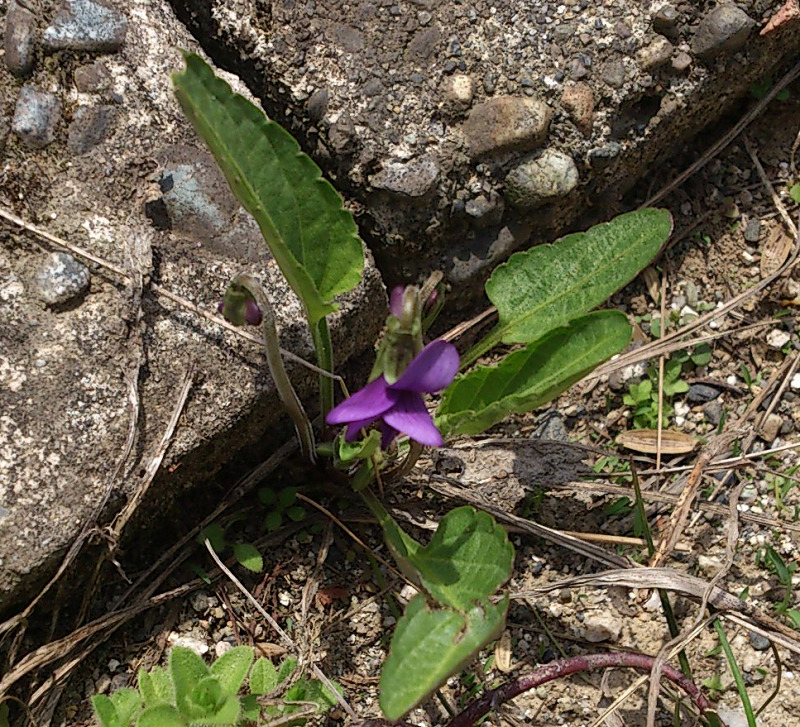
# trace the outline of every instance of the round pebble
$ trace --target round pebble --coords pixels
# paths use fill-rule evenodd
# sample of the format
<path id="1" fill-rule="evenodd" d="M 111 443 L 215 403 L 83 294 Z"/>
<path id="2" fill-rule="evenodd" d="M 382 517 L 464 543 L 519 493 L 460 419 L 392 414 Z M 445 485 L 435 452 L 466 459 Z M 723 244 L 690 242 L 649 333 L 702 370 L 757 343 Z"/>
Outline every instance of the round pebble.
<path id="1" fill-rule="evenodd" d="M 82 295 L 89 289 L 90 275 L 88 268 L 71 255 L 63 252 L 52 252 L 37 270 L 33 279 L 33 289 L 38 298 L 49 305 L 62 305 L 70 302 Z"/>

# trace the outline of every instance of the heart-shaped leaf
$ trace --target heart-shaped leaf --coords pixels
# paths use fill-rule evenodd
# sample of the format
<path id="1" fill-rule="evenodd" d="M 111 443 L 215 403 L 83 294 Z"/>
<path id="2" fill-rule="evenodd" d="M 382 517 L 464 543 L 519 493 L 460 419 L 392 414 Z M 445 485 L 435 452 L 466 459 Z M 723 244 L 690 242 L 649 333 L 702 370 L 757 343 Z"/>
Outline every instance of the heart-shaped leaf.
<path id="1" fill-rule="evenodd" d="M 436 414 L 436 425 L 445 437 L 460 434 L 475 435 L 502 420 L 511 413 L 523 413 L 545 404 L 595 368 L 598 364 L 624 349 L 629 342 L 632 330 L 625 315 L 618 311 L 612 310 L 592 313 L 575 320 L 567 327 L 552 332 L 523 349 L 510 354 L 496 366 L 482 366 L 457 377 L 444 393 Z"/>
<path id="2" fill-rule="evenodd" d="M 563 326 L 604 302 L 608 297 L 631 280 L 652 260 L 671 233 L 672 221 L 669 211 L 657 209 L 643 209 L 618 216 L 609 222 L 597 225 L 586 231 L 565 236 L 551 245 L 537 245 L 529 250 L 512 255 L 506 263 L 497 267 L 486 284 L 487 295 L 497 308 L 499 320 L 495 329 L 462 358 L 462 368 L 499 343 L 527 343 L 537 340 L 550 331 Z"/>
<path id="3" fill-rule="evenodd" d="M 410 556 L 410 560 L 420 573 L 422 586 L 438 603 L 466 613 L 476 602 L 493 594 L 510 577 L 514 552 L 505 530 L 487 513 L 465 506 L 450 511 L 441 520 L 434 535 L 428 545 L 417 550 Z"/>
<path id="4" fill-rule="evenodd" d="M 363 251 L 352 215 L 343 207 L 341 198 L 332 186 L 322 178 L 320 169 L 300 148 L 292 136 L 276 123 L 266 118 L 262 110 L 231 89 L 198 55 L 186 54 L 186 71 L 172 76 L 176 95 L 185 113 L 215 157 L 237 199 L 256 220 L 275 259 L 290 285 L 303 303 L 312 326 L 337 307 L 332 304 L 333 297 L 358 285 L 363 267 Z"/>
<path id="5" fill-rule="evenodd" d="M 508 604 L 508 596 L 495 606 L 487 601 L 474 605 L 466 614 L 454 610 L 432 608 L 427 604 L 424 596 L 420 594 L 410 601 L 403 616 L 398 622 L 391 644 L 390 652 L 384 664 L 380 681 L 380 706 L 386 718 L 393 721 L 398 720 L 462 667 L 482 647 L 501 633 Z"/>

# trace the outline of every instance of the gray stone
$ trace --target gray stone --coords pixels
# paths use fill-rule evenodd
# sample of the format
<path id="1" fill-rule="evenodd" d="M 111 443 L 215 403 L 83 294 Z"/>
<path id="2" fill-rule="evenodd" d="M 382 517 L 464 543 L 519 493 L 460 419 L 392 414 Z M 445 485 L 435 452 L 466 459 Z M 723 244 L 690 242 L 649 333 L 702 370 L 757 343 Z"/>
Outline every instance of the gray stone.
<path id="1" fill-rule="evenodd" d="M 57 306 L 69 303 L 85 293 L 88 289 L 90 281 L 90 274 L 87 267 L 70 254 L 62 252 L 52 252 L 36 271 L 33 278 L 33 290 L 37 297 L 48 305 Z"/>
<path id="2" fill-rule="evenodd" d="M 759 218 L 755 217 L 752 217 L 747 220 L 743 234 L 746 241 L 754 244 L 759 242 L 761 230 L 761 222 Z"/>
<path id="3" fill-rule="evenodd" d="M 30 85 L 25 85 L 19 93 L 12 122 L 12 130 L 24 143 L 33 148 L 43 148 L 54 140 L 56 126 L 60 118 L 61 102 L 55 94 L 40 90 Z"/>
<path id="4" fill-rule="evenodd" d="M 505 199 L 516 207 L 524 209 L 532 209 L 564 197 L 577 187 L 579 180 L 579 173 L 572 157 L 562 152 L 548 149 L 540 155 L 528 157 L 510 171 L 506 178 Z"/>
<path id="5" fill-rule="evenodd" d="M 545 440 L 569 442 L 569 434 L 564 422 L 564 416 L 557 412 L 548 417 L 532 436 L 532 438 Z"/>
<path id="6" fill-rule="evenodd" d="M 42 39 L 43 48 L 49 52 L 64 50 L 99 52 L 118 52 L 123 45 L 127 30 L 127 19 L 117 10 L 108 4 L 94 0 L 65 0 L 52 22 L 44 31 Z"/>
<path id="7" fill-rule="evenodd" d="M 117 115 L 117 109 L 112 106 L 103 105 L 99 106 L 79 106 L 68 129 L 68 147 L 74 154 L 85 154 L 103 141 L 108 135 Z"/>
<path id="8" fill-rule="evenodd" d="M 324 116 L 327 110 L 330 96 L 329 92 L 326 87 L 316 90 L 309 98 L 306 104 L 309 117 L 313 122 L 319 122 Z"/>
<path id="9" fill-rule="evenodd" d="M 702 403 L 711 401 L 717 398 L 721 392 L 714 387 L 699 383 L 696 383 L 691 385 L 687 394 L 688 401 L 694 403 Z"/>
<path id="10" fill-rule="evenodd" d="M 4 46 L 6 64 L 12 74 L 20 78 L 28 76 L 33 68 L 37 28 L 35 15 L 29 10 L 21 5 L 15 0 L 11 0 L 6 15 Z"/>
<path id="11" fill-rule="evenodd" d="M 713 426 L 719 425 L 723 414 L 723 408 L 718 399 L 710 401 L 703 405 L 703 413 L 706 420 Z"/>
<path id="12" fill-rule="evenodd" d="M 679 11 L 672 5 L 666 4 L 659 7 L 653 17 L 652 24 L 654 31 L 669 38 L 676 38 L 679 34 Z"/>
<path id="13" fill-rule="evenodd" d="M 690 66 L 692 62 L 692 56 L 684 51 L 677 52 L 672 59 L 671 67 L 678 74 L 684 73 Z"/>
<path id="14" fill-rule="evenodd" d="M 751 647 L 757 651 L 765 651 L 771 648 L 771 643 L 769 639 L 762 635 L 754 632 L 748 632 L 748 639 Z"/>
<path id="15" fill-rule="evenodd" d="M 723 54 L 733 53 L 743 48 L 756 24 L 744 11 L 732 4 L 725 3 L 716 6 L 702 18 L 694 35 L 691 42 L 691 52 L 701 59 L 707 61 Z"/>
<path id="16" fill-rule="evenodd" d="M 465 207 L 465 213 L 475 220 L 480 227 L 496 224 L 501 220 L 504 209 L 504 200 L 496 193 L 493 192 L 488 195 L 482 194 L 474 198 L 467 200 Z"/>
<path id="17" fill-rule="evenodd" d="M 624 86 L 627 76 L 627 72 L 623 63 L 619 59 L 614 59 L 605 65 L 601 71 L 601 77 L 611 88 L 619 89 Z"/>
<path id="18" fill-rule="evenodd" d="M 434 189 L 440 173 L 440 168 L 438 162 L 429 156 L 407 162 L 387 162 L 380 171 L 371 177 L 372 186 L 376 189 L 384 190 L 393 194 L 414 198 L 424 197 Z"/>
<path id="19" fill-rule="evenodd" d="M 552 115 L 552 111 L 547 104 L 537 98 L 503 96 L 491 99 L 474 107 L 462 127 L 471 155 L 477 157 L 505 151 L 529 151 L 541 146 L 547 136 Z"/>

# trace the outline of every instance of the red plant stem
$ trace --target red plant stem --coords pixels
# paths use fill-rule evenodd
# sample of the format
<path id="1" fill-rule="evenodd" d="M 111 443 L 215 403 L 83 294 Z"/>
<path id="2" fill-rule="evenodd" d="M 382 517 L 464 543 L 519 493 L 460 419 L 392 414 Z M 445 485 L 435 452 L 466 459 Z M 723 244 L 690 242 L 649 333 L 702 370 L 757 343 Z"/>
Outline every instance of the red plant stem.
<path id="1" fill-rule="evenodd" d="M 572 657 L 552 662 L 535 670 L 530 674 L 508 682 L 502 686 L 488 692 L 451 720 L 448 727 L 470 727 L 487 713 L 509 700 L 522 693 L 545 683 L 574 673 L 612 667 L 630 667 L 650 671 L 655 661 L 655 657 L 643 654 L 619 652 Z M 694 683 L 673 667 L 665 664 L 662 668 L 662 675 L 685 692 L 701 713 L 714 708 Z"/>

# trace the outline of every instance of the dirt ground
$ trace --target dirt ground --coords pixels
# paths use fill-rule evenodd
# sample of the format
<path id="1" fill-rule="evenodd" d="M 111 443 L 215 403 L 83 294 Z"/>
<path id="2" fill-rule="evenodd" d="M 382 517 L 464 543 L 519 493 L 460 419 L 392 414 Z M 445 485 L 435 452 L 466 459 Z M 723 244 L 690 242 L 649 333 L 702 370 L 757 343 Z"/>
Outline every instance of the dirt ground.
<path id="1" fill-rule="evenodd" d="M 723 152 L 661 202 L 673 212 L 676 231 L 662 260 L 612 300 L 638 323 L 635 348 L 543 409 L 498 426 L 478 442 L 457 442 L 455 451 L 473 453 L 469 468 L 442 452 L 421 460 L 416 473 L 388 494 L 397 512 L 407 513 L 412 535 L 423 538 L 443 512 L 469 498 L 485 498 L 520 517 L 552 528 L 589 534 L 596 547 L 646 563 L 647 555 L 629 503 L 633 498 L 631 467 L 637 472 L 655 540 L 670 527 L 670 516 L 692 484 L 696 492 L 675 546 L 661 564 L 716 585 L 783 626 L 784 639 L 800 644 L 787 609 L 798 608 L 796 567 L 800 561 L 800 479 L 795 479 L 800 443 L 800 347 L 796 327 L 800 275 L 795 267 L 759 290 L 759 282 L 784 263 L 795 242 L 779 208 L 797 225 L 799 208 L 789 190 L 800 181 L 792 153 L 800 128 L 800 86 L 793 86 L 787 99 L 777 100 Z M 264 574 L 235 573 L 297 643 L 297 656 L 311 660 L 345 688 L 345 698 L 360 718 L 377 717 L 378 675 L 395 619 L 387 592 L 403 592 L 403 583 L 374 565 L 344 525 L 379 555 L 385 552 L 378 530 L 355 500 L 301 467 L 293 465 L 270 475 L 269 486 L 301 485 L 300 493 L 335 513 L 337 522 L 304 500 L 305 519 L 264 536 L 265 507 L 254 496 L 236 505 L 242 518 L 227 531 L 231 540 L 255 542 L 264 556 Z M 515 571 L 509 586 L 513 596 L 505 637 L 442 690 L 442 698 L 457 710 L 482 690 L 561 655 L 627 649 L 655 655 L 670 639 L 664 615 L 653 590 L 622 585 L 542 588 L 572 576 L 596 574 L 608 568 L 579 553 L 514 527 Z M 235 644 L 251 644 L 276 659 L 287 652 L 262 618 L 225 577 L 207 585 L 197 580 L 192 566 L 213 572 L 208 555 L 198 549 L 172 572 L 158 591 L 175 593 L 125 619 L 116 631 L 104 626 L 90 642 L 98 646 L 61 672 L 61 685 L 53 689 L 44 682 L 63 662 L 48 660 L 28 686 L 61 699 L 36 713 L 39 725 L 93 725 L 87 698 L 132 683 L 137 670 L 162 661 L 168 646 L 180 640 L 212 656 Z M 492 724 L 645 725 L 647 686 L 640 686 L 615 712 L 602 717 L 604 708 L 639 676 L 629 670 L 562 679 L 516 699 L 490 716 Z M 792 725 L 800 709 L 800 656 L 725 618 L 724 625 L 754 708 L 778 692 L 757 719 L 762 727 Z M 651 379 L 659 391 L 658 355 L 652 355 L 654 319 L 661 317 L 661 287 L 669 334 L 742 296 L 726 314 L 689 332 L 664 358 L 681 364 L 676 378 L 693 388 L 667 386 L 663 401 L 667 430 L 696 438 L 693 452 L 652 454 L 633 452 L 616 445 L 618 435 L 657 417 L 657 401 L 638 407 L 624 400 L 641 381 Z M 587 446 L 579 456 L 591 469 L 589 475 L 526 479 L 481 452 L 510 439 L 527 442 L 537 435 Z M 705 623 L 685 647 L 694 674 L 730 726 L 746 724 L 732 676 L 713 629 Z M 730 129 L 724 126 L 708 131 L 666 169 L 655 170 L 644 191 L 653 195 Z M 697 603 L 673 592 L 672 599 L 682 633 L 702 614 Z M 440 701 L 432 700 L 407 718 L 415 724 L 443 724 L 448 719 Z M 173 543 L 143 544 L 143 557 L 121 566 L 133 581 L 153 558 Z M 103 594 L 108 604 L 127 587 L 120 571 L 113 571 Z M 671 697 L 663 693 L 656 724 L 674 724 Z M 343 712 L 336 708 L 319 722 L 341 723 Z M 776 570 L 776 555 L 789 572 L 783 583 Z M 519 463 L 536 456 L 522 447 L 515 454 Z M 627 210 L 643 200 L 630 198 L 622 203 Z M 738 503 L 738 518 L 731 518 L 731 502 Z M 458 499 L 444 487 L 463 488 Z M 696 723 L 687 712 L 678 721 Z M 698 353 L 695 361 L 677 352 Z"/>

